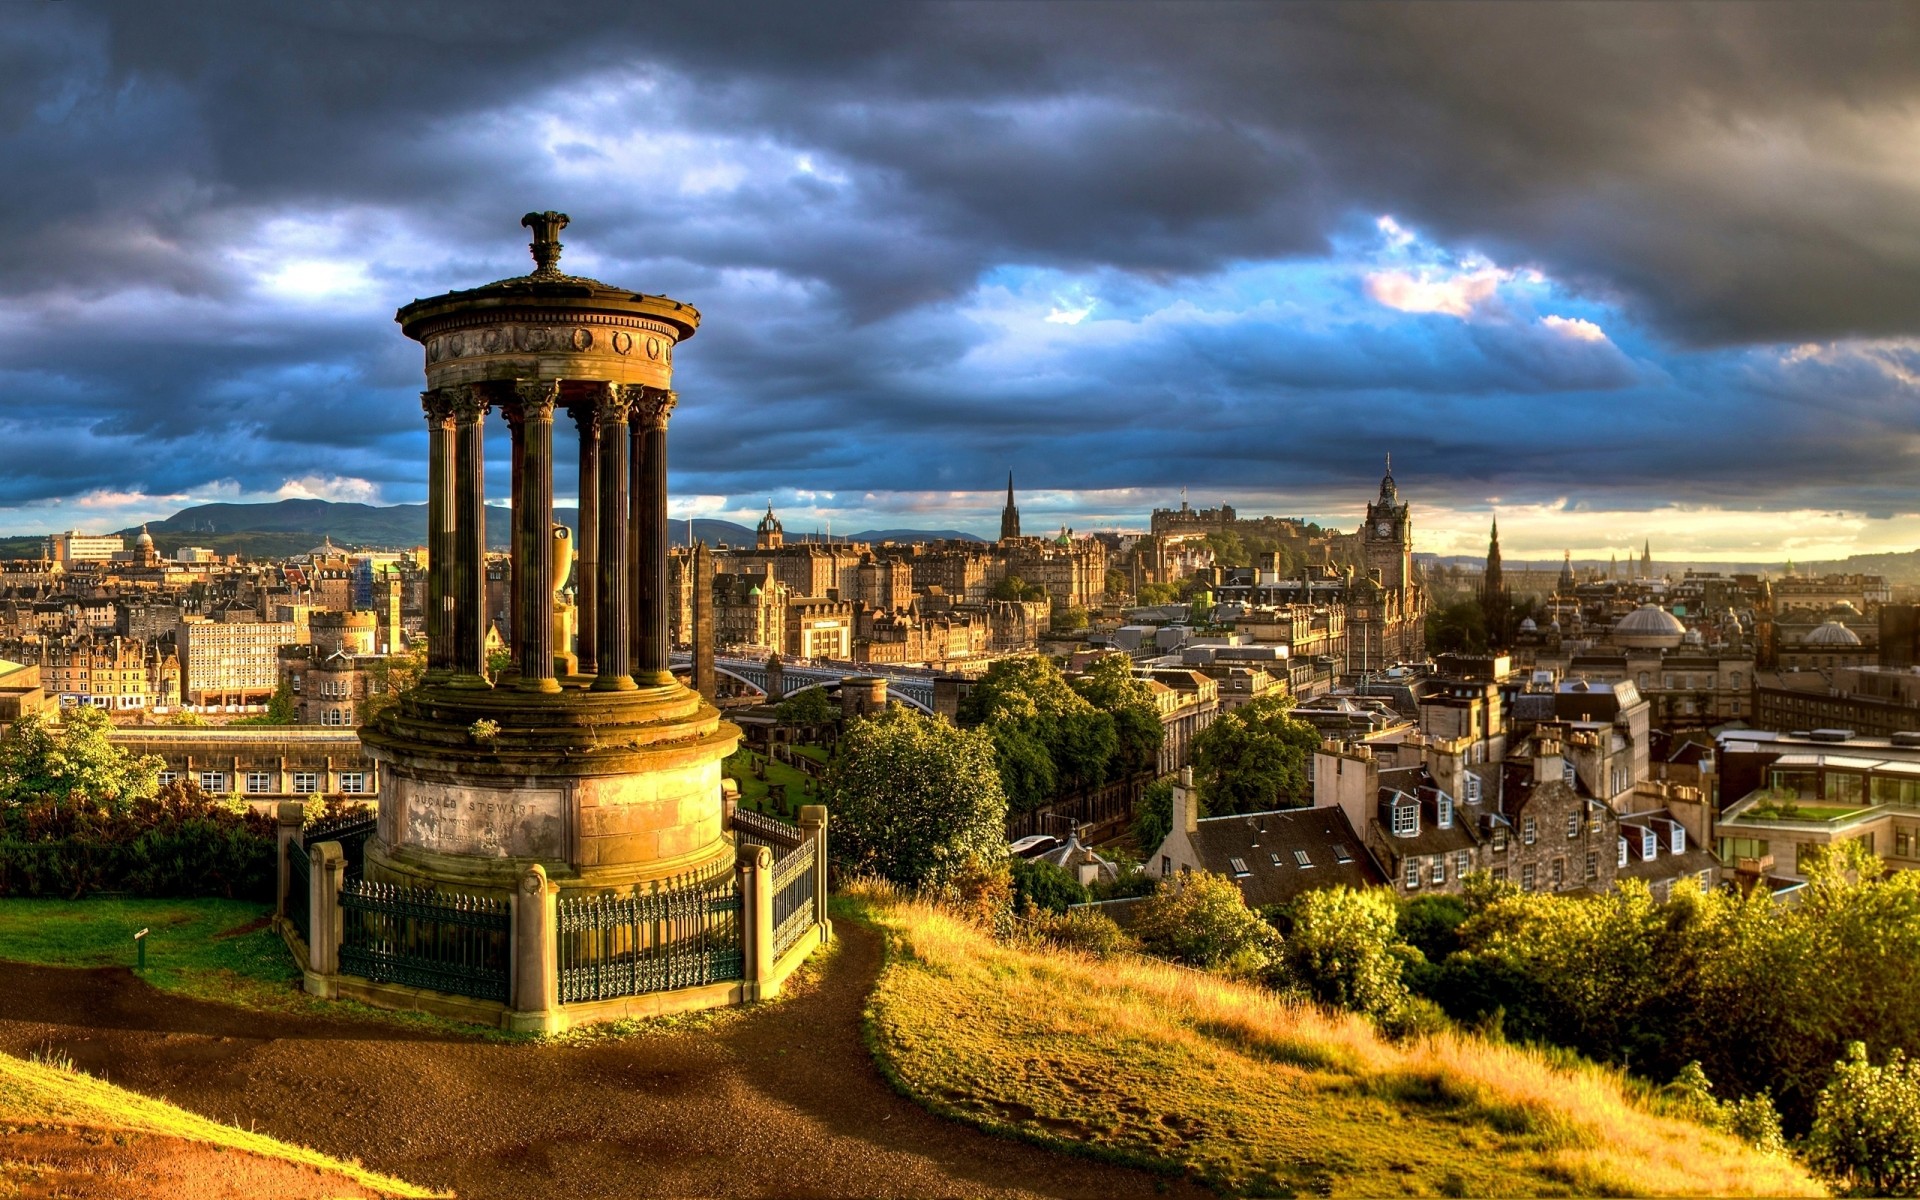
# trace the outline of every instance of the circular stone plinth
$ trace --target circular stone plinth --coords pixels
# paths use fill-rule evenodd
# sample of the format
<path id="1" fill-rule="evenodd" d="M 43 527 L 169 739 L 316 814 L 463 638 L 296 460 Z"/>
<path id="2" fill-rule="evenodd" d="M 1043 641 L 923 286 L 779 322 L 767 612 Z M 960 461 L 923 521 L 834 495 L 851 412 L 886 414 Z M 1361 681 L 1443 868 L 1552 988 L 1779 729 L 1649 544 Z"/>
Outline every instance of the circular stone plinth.
<path id="1" fill-rule="evenodd" d="M 563 892 L 621 890 L 730 862 L 734 850 L 724 828 L 720 762 L 736 748 L 740 732 L 694 692 L 676 683 L 623 692 L 594 692 L 585 680 L 566 680 L 558 693 L 432 685 L 417 689 L 362 733 L 362 741 L 383 770 L 378 830 L 367 846 L 366 871 L 374 880 L 508 895 L 528 866 L 538 862 Z"/>

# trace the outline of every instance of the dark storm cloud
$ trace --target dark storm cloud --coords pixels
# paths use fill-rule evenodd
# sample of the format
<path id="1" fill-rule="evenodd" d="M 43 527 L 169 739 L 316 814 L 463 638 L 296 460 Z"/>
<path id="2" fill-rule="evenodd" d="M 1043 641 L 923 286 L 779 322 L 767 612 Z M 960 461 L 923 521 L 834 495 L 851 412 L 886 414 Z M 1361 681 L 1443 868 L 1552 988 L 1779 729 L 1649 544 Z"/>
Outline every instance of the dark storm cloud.
<path id="1" fill-rule="evenodd" d="M 1862 466 L 1897 473 L 1915 434 L 1899 348 L 1788 363 L 1770 346 L 1906 335 L 1920 317 L 1920 221 L 1912 165 L 1920 42 L 1914 10 L 1898 6 L 940 5 L 705 7 L 509 3 L 109 4 L 12 5 L 0 35 L 1 366 L 11 383 L 0 423 L 63 421 L 86 435 L 48 462 L 30 440 L 0 441 L 7 503 L 102 489 L 174 494 L 228 479 L 250 493 L 309 475 L 361 478 L 416 499 L 418 358 L 387 320 L 398 302 L 525 269 L 514 218 L 528 206 L 570 210 L 568 265 L 699 303 L 709 323 L 683 359 L 675 483 L 697 493 L 986 486 L 1008 461 L 1060 488 L 1369 482 L 1388 442 L 1441 478 L 1433 492 L 1466 502 L 1497 488 L 1754 504 L 1776 494 L 1897 508 L 1899 489 L 1862 483 Z M 1352 272 L 1281 312 L 1148 325 L 1126 343 L 1051 349 L 1026 368 L 974 298 L 1006 268 L 1077 278 L 1133 314 L 1249 263 L 1334 261 L 1354 253 L 1356 223 L 1386 212 L 1438 245 L 1554 280 L 1556 307 L 1369 315 Z M 292 263 L 353 258 L 365 269 L 342 284 L 264 283 Z M 1585 340 L 1542 326 L 1578 297 L 1608 336 Z"/>

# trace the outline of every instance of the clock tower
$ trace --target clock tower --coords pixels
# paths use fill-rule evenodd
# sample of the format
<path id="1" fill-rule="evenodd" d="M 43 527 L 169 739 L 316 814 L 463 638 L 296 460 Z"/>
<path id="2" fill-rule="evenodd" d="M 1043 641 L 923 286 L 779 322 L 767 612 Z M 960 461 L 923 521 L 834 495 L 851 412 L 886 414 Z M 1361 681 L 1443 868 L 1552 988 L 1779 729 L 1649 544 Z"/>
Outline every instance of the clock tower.
<path id="1" fill-rule="evenodd" d="M 1414 582 L 1412 563 L 1412 528 L 1407 504 L 1399 499 L 1391 469 L 1391 457 L 1389 453 L 1378 498 L 1367 506 L 1365 522 L 1360 532 L 1363 564 L 1370 577 L 1376 573 L 1381 588 L 1391 590 L 1408 589 Z"/>

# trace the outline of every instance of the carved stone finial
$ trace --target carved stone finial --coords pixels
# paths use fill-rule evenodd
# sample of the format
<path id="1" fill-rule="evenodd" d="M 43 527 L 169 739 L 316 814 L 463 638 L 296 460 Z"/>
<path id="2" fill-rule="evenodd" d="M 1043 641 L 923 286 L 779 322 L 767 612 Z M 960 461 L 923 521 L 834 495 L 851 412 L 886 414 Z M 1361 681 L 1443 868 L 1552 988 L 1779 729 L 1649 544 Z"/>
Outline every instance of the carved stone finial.
<path id="1" fill-rule="evenodd" d="M 559 231 L 569 224 L 568 215 L 549 210 L 544 212 L 529 212 L 523 216 L 521 224 L 533 230 L 533 241 L 529 245 L 537 268 L 532 273 L 533 278 L 556 277 L 560 274 L 556 266 L 563 246 L 558 239 Z"/>

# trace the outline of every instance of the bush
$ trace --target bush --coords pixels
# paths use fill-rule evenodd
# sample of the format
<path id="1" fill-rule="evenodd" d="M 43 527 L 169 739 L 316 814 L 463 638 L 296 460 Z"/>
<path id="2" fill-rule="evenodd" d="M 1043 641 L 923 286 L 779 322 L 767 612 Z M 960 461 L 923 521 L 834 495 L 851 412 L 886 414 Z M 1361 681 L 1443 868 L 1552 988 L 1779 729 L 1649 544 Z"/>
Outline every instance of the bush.
<path id="1" fill-rule="evenodd" d="M 1786 1145 L 1779 1116 L 1769 1095 L 1764 1092 L 1740 1100 L 1722 1101 L 1713 1095 L 1711 1082 L 1699 1062 L 1690 1062 L 1660 1093 L 1666 1109 L 1673 1114 L 1734 1136 L 1765 1152 L 1785 1153 Z"/>
<path id="2" fill-rule="evenodd" d="M 1137 948 L 1135 941 L 1111 919 L 1091 909 L 1075 908 L 1061 914 L 1041 912 L 1033 919 L 1032 928 L 1035 936 L 1051 945 L 1103 957 Z"/>
<path id="3" fill-rule="evenodd" d="M 1064 914 L 1070 905 L 1088 902 L 1091 897 L 1087 888 L 1065 869 L 1044 861 L 1015 860 L 1012 865 L 1014 907 L 1023 913 L 1035 909 Z"/>
<path id="4" fill-rule="evenodd" d="M 1808 1163 L 1835 1185 L 1854 1195 L 1893 1196 L 1920 1196 L 1920 1066 L 1895 1049 L 1883 1067 L 1870 1064 L 1863 1042 L 1848 1043 L 1845 1061 L 1836 1064 L 1832 1079 L 1818 1095 L 1813 1124 L 1807 1139 Z"/>
<path id="5" fill-rule="evenodd" d="M 220 897 L 271 900 L 277 873 L 274 820 L 245 806 L 212 799 L 184 781 L 175 781 L 153 796 L 111 806 L 82 797 L 36 799 L 0 813 L 0 895 L 78 897 L 92 891 L 120 891 L 148 897 Z"/>
<path id="6" fill-rule="evenodd" d="M 1251 976 L 1267 972 L 1280 958 L 1283 948 L 1279 934 L 1247 907 L 1237 886 L 1224 876 L 1199 871 L 1162 884 L 1159 890 L 1139 908 L 1134 930 L 1146 952 L 1195 967 L 1223 970 L 1236 975 Z"/>
<path id="7" fill-rule="evenodd" d="M 871 719 L 855 723 L 846 734 L 826 788 L 836 827 L 831 846 L 840 870 L 849 875 L 879 875 L 906 889 L 939 888 L 972 860 L 1004 859 L 1007 804 L 995 765 L 993 744 L 984 733 L 959 730 L 939 719 L 920 716 L 895 705 Z"/>
<path id="8" fill-rule="evenodd" d="M 1397 934 L 1398 909 L 1392 893 L 1383 888 L 1363 890 L 1338 887 L 1304 892 L 1293 902 L 1285 963 L 1287 977 L 1322 1003 L 1354 1011 L 1383 1022 L 1396 1017 L 1412 998 L 1402 977 L 1402 947 Z"/>

